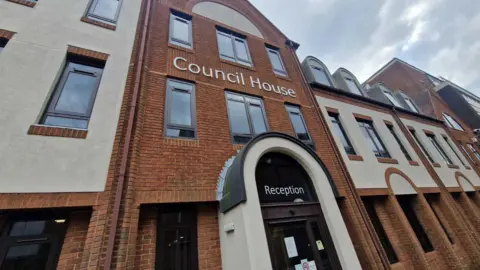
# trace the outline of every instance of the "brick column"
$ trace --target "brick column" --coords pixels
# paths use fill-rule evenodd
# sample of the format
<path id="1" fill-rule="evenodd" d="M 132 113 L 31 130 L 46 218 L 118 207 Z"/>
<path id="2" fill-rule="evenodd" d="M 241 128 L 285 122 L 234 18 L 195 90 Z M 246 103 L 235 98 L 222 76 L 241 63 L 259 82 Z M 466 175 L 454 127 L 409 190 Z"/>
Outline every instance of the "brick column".
<path id="1" fill-rule="evenodd" d="M 80 212 L 75 212 L 71 213 L 68 219 L 68 226 L 61 251 L 57 266 L 57 270 L 78 269 L 80 266 L 81 262 L 88 231 L 90 218 L 90 211 L 84 211 Z"/>
<path id="2" fill-rule="evenodd" d="M 138 270 L 155 270 L 156 252 L 157 229 L 158 209 L 154 208 L 150 208 L 146 209 L 143 209 L 140 211 L 138 228 L 136 243 L 136 249 L 134 265 L 133 269 Z"/>
<path id="3" fill-rule="evenodd" d="M 84 251 L 81 256 L 81 260 L 80 267 L 77 269 L 88 270 L 99 269 L 99 265 L 101 260 L 102 244 L 108 238 L 106 222 L 107 220 L 107 206 L 108 205 L 104 204 L 99 206 L 94 206 L 90 219 L 89 225 L 87 231 L 85 243 L 84 247 Z"/>

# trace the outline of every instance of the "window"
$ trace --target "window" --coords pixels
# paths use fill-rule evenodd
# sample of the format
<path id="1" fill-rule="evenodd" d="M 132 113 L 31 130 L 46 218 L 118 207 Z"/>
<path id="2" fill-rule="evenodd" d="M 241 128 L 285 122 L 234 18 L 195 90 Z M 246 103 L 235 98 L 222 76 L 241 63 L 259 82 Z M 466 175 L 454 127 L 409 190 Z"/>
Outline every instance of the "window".
<path id="1" fill-rule="evenodd" d="M 456 156 L 463 166 L 465 166 L 465 164 L 463 160 L 461 159 L 459 155 L 455 150 L 453 146 L 446 136 L 442 136 L 445 141 L 449 146 L 452 151 Z"/>
<path id="2" fill-rule="evenodd" d="M 391 265 L 399 261 L 397 256 L 389 239 L 376 212 L 375 207 L 375 203 L 380 203 L 380 199 L 373 197 L 363 197 L 362 200 L 377 235 L 378 236 L 383 248 L 387 255 L 388 259 Z"/>
<path id="3" fill-rule="evenodd" d="M 15 217 L 8 222 L 3 231 L 0 238 L 0 270 L 21 269 L 26 270 L 49 269 L 56 269 L 58 258 L 66 229 L 66 219 L 49 219 L 30 213 L 29 215 Z"/>
<path id="4" fill-rule="evenodd" d="M 242 144 L 246 143 L 254 136 L 268 131 L 266 116 L 262 100 L 258 98 L 227 92 L 226 94 L 229 119 L 233 142 Z"/>
<path id="5" fill-rule="evenodd" d="M 425 252 L 429 252 L 435 250 L 430 240 L 418 218 L 413 205 L 416 195 L 404 195 L 402 196 L 397 196 L 397 200 L 399 203 L 409 223 L 421 245 L 424 251 Z"/>
<path id="6" fill-rule="evenodd" d="M 410 98 L 404 96 L 406 104 L 407 104 L 410 109 L 414 112 L 419 113 L 419 111 L 413 102 Z"/>
<path id="7" fill-rule="evenodd" d="M 472 144 L 466 144 L 467 146 L 472 152 L 476 157 L 479 161 L 480 159 L 480 155 L 477 151 Z"/>
<path id="8" fill-rule="evenodd" d="M 9 40 L 0 38 L 0 52 L 2 52 L 2 51 L 6 45 L 8 41 Z"/>
<path id="9" fill-rule="evenodd" d="M 296 134 L 297 138 L 303 141 L 307 144 L 309 145 L 313 145 L 312 139 L 311 138 L 306 127 L 306 124 L 302 114 L 299 107 L 291 105 L 286 105 L 286 109 L 288 113 L 293 126 L 294 130 Z"/>
<path id="10" fill-rule="evenodd" d="M 416 133 L 415 130 L 410 130 L 410 131 L 412 135 L 416 141 L 417 143 L 425 154 L 430 162 L 433 163 L 435 162 L 429 153 L 425 148 L 418 138 Z"/>
<path id="11" fill-rule="evenodd" d="M 123 0 L 93 0 L 88 11 L 87 15 L 89 18 L 112 24 L 115 24 L 117 21 L 121 5 Z"/>
<path id="12" fill-rule="evenodd" d="M 348 87 L 351 92 L 359 95 L 363 95 L 362 94 L 356 83 L 354 79 L 348 77 L 344 77 Z"/>
<path id="13" fill-rule="evenodd" d="M 442 158 L 446 164 L 452 164 L 452 162 L 451 160 L 440 145 L 437 141 L 435 135 L 431 134 L 426 134 L 427 137 L 442 157 Z"/>
<path id="14" fill-rule="evenodd" d="M 311 65 L 311 68 L 315 81 L 321 84 L 329 86 L 333 86 L 327 74 L 327 71 L 323 68 L 315 65 Z"/>
<path id="15" fill-rule="evenodd" d="M 473 109 L 478 113 L 476 114 L 480 114 L 480 102 L 478 100 L 464 94 L 462 94 L 463 98 L 467 101 L 472 108 Z"/>
<path id="16" fill-rule="evenodd" d="M 220 56 L 223 59 L 239 63 L 248 66 L 252 66 L 252 63 L 247 43 L 246 38 L 232 32 L 222 31 L 224 30 L 217 29 L 217 38 Z"/>
<path id="17" fill-rule="evenodd" d="M 390 131 L 393 137 L 394 137 L 400 148 L 403 153 L 408 161 L 412 161 L 412 159 L 411 157 L 400 140 L 400 139 L 397 135 L 395 131 L 393 126 L 391 125 L 387 125 L 387 127 Z"/>
<path id="18" fill-rule="evenodd" d="M 70 127 L 72 128 L 87 129 L 99 85 L 103 71 L 103 67 L 104 63 L 86 62 L 81 59 L 76 59 L 73 55 L 68 61 L 61 77 L 53 93 L 52 97 L 45 113 L 42 119 L 41 124 L 52 126 Z"/>
<path id="19" fill-rule="evenodd" d="M 198 269 L 197 238 L 197 214 L 195 210 L 189 210 L 194 207 L 189 207 L 188 210 L 184 207 L 176 207 L 170 206 L 167 211 L 159 213 L 157 244 L 157 250 L 156 269 L 165 270 L 194 270 Z"/>
<path id="20" fill-rule="evenodd" d="M 367 141 L 368 141 L 370 145 L 372 150 L 377 157 L 389 158 L 391 157 L 380 138 L 379 137 L 374 127 L 373 126 L 372 122 L 357 119 L 357 121 L 362 133 Z"/>
<path id="21" fill-rule="evenodd" d="M 352 145 L 345 132 L 337 114 L 329 114 L 330 120 L 332 122 L 333 130 L 333 135 L 339 137 L 346 153 L 352 155 L 356 155 L 356 153 Z"/>
<path id="22" fill-rule="evenodd" d="M 192 27 L 191 16 L 187 15 L 174 11 L 170 15 L 170 23 L 169 42 L 173 44 L 187 48 L 192 48 L 193 43 L 192 38 Z"/>
<path id="23" fill-rule="evenodd" d="M 393 105 L 399 107 L 404 108 L 401 105 L 392 94 L 391 92 L 387 91 L 383 91 L 385 95 Z"/>
<path id="24" fill-rule="evenodd" d="M 464 146 L 459 140 L 458 142 L 459 144 L 464 153 L 472 162 L 474 161 L 470 154 L 467 152 Z"/>
<path id="25" fill-rule="evenodd" d="M 267 46 L 266 49 L 273 68 L 275 74 L 283 76 L 287 76 L 287 73 L 281 57 L 280 54 L 279 49 Z"/>
<path id="26" fill-rule="evenodd" d="M 451 235 L 440 218 L 437 212 L 437 209 L 433 206 L 439 204 L 439 201 L 440 199 L 438 194 L 424 194 L 425 198 L 429 205 L 435 215 L 443 230 L 450 242 L 451 243 L 453 244 L 454 242 L 451 236 Z"/>
<path id="27" fill-rule="evenodd" d="M 196 111 L 195 106 L 195 87 L 193 84 L 177 80 L 169 79 L 167 82 L 167 88 L 166 121 L 166 136 L 171 137 L 194 138 L 196 137 L 196 119 L 195 115 Z"/>
<path id="28" fill-rule="evenodd" d="M 464 131 L 464 130 L 460 124 L 453 118 L 449 115 L 445 113 L 443 113 L 443 116 L 444 120 L 449 127 L 457 130 Z"/>

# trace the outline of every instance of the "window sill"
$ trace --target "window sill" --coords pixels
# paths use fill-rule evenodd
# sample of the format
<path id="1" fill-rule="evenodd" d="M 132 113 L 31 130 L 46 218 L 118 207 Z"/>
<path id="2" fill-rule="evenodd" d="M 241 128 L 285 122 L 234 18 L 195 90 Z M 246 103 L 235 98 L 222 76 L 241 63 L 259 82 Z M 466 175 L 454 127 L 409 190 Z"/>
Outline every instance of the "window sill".
<path id="1" fill-rule="evenodd" d="M 292 80 L 288 75 L 286 76 L 279 75 L 274 72 L 274 74 L 276 78 L 290 82 L 292 82 Z"/>
<path id="2" fill-rule="evenodd" d="M 194 48 L 187 48 L 179 45 L 171 44 L 173 43 L 168 43 L 168 47 L 179 50 L 192 54 L 193 54 L 196 52 L 192 49 Z"/>
<path id="3" fill-rule="evenodd" d="M 461 168 L 457 165 L 450 164 L 449 163 L 448 168 L 455 169 L 459 169 Z"/>
<path id="4" fill-rule="evenodd" d="M 419 166 L 419 163 L 416 161 L 409 161 L 409 164 L 413 166 Z"/>
<path id="5" fill-rule="evenodd" d="M 40 125 L 31 125 L 27 133 L 27 134 L 31 135 L 35 135 L 55 137 L 74 138 L 81 139 L 85 139 L 87 138 L 88 130 L 81 129 L 77 129 L 65 127 L 59 127 Z"/>
<path id="6" fill-rule="evenodd" d="M 250 67 L 245 65 L 234 62 L 220 58 L 220 61 L 223 63 L 231 65 L 237 67 L 243 68 L 248 70 L 255 71 L 256 73 L 256 69 L 254 67 Z"/>
<path id="7" fill-rule="evenodd" d="M 92 19 L 91 19 L 87 17 L 82 17 L 81 20 L 83 22 L 89 23 L 97 26 L 105 28 L 111 30 L 115 31 L 116 29 L 116 25 L 114 25 L 102 22 Z"/>
<path id="8" fill-rule="evenodd" d="M 189 138 L 170 137 L 165 137 L 165 144 L 169 145 L 182 146 L 198 147 L 199 145 L 199 143 L 197 139 Z"/>
<path id="9" fill-rule="evenodd" d="M 363 157 L 358 155 L 354 155 L 348 154 L 348 156 L 349 160 L 356 161 L 364 161 Z"/>
<path id="10" fill-rule="evenodd" d="M 394 164 L 399 164 L 398 160 L 390 158 L 384 158 L 378 157 L 377 160 L 379 163 Z"/>
<path id="11" fill-rule="evenodd" d="M 33 8 L 36 4 L 36 2 L 29 1 L 25 0 L 6 0 L 13 3 L 15 3 L 29 7 Z"/>
<path id="12" fill-rule="evenodd" d="M 441 167 L 439 163 L 432 163 L 432 166 L 435 167 L 440 168 Z"/>

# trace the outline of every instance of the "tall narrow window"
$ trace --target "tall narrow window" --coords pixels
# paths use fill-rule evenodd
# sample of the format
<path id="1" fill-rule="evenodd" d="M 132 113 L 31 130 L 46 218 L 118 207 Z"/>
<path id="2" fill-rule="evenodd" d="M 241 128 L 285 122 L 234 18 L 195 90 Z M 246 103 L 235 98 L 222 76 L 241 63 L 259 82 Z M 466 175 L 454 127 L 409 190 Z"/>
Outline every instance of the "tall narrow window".
<path id="1" fill-rule="evenodd" d="M 311 69 L 316 82 L 320 83 L 321 84 L 329 86 L 333 86 L 327 74 L 327 71 L 323 68 L 319 66 L 315 65 L 311 65 Z"/>
<path id="2" fill-rule="evenodd" d="M 8 41 L 7 39 L 0 38 L 0 52 L 2 52 L 2 51 L 6 45 Z"/>
<path id="3" fill-rule="evenodd" d="M 89 18 L 112 24 L 116 24 L 122 3 L 123 0 L 93 0 L 88 11 L 87 15 Z"/>
<path id="4" fill-rule="evenodd" d="M 473 158 L 472 157 L 465 148 L 463 144 L 461 143 L 463 142 L 458 141 L 459 144 L 462 150 L 467 157 L 473 162 L 474 162 Z"/>
<path id="5" fill-rule="evenodd" d="M 435 163 L 435 162 L 429 153 L 423 145 L 417 136 L 416 131 L 412 129 L 410 131 L 415 140 L 427 157 L 428 159 L 431 163 Z"/>
<path id="6" fill-rule="evenodd" d="M 348 77 L 344 77 L 348 87 L 351 92 L 359 95 L 363 95 L 362 94 L 356 83 L 354 79 Z"/>
<path id="7" fill-rule="evenodd" d="M 246 143 L 254 136 L 268 131 L 268 129 L 265 111 L 262 100 L 258 98 L 227 92 L 226 95 L 229 119 L 233 143 Z"/>
<path id="8" fill-rule="evenodd" d="M 167 82 L 167 89 L 166 120 L 166 136 L 171 137 L 196 138 L 196 123 L 195 88 L 193 84 L 177 80 L 169 79 Z"/>
<path id="9" fill-rule="evenodd" d="M 84 59 L 75 59 L 72 55 L 72 59 L 67 59 L 68 61 L 61 77 L 54 91 L 46 111 L 41 121 L 41 124 L 52 126 L 70 127 L 72 128 L 87 129 L 99 85 L 103 71 L 103 67 L 104 63 L 84 62 Z"/>
<path id="10" fill-rule="evenodd" d="M 431 134 L 426 134 L 427 137 L 439 153 L 446 164 L 448 165 L 452 164 L 452 162 L 451 160 L 440 145 L 436 139 L 435 135 Z"/>
<path id="11" fill-rule="evenodd" d="M 348 137 L 345 132 L 337 114 L 329 114 L 330 121 L 332 122 L 333 131 L 334 135 L 340 138 L 341 142 L 346 153 L 352 155 L 356 155 L 356 153 Z"/>
<path id="12" fill-rule="evenodd" d="M 173 11 L 170 15 L 170 20 L 169 41 L 170 43 L 187 48 L 193 48 L 192 31 L 192 27 L 191 16 L 171 10 Z"/>
<path id="13" fill-rule="evenodd" d="M 288 113 L 297 137 L 298 138 L 304 142 L 309 145 L 313 145 L 312 139 L 311 138 L 308 132 L 305 121 L 299 107 L 291 105 L 286 105 L 286 109 Z"/>
<path id="14" fill-rule="evenodd" d="M 10 220 L 1 234 L 0 249 L 0 270 L 20 269 L 25 270 L 50 269 L 56 269 L 58 259 L 66 229 L 66 222 L 65 217 L 52 219 L 40 215 L 30 214 Z"/>
<path id="15" fill-rule="evenodd" d="M 445 113 L 443 113 L 443 116 L 444 120 L 449 127 L 457 130 L 464 131 L 464 130 L 460 124 L 452 117 L 449 115 Z"/>
<path id="16" fill-rule="evenodd" d="M 395 131 L 393 126 L 391 125 L 387 125 L 387 126 L 391 133 L 393 137 L 394 137 L 400 148 L 403 153 L 408 161 L 412 161 L 412 159 L 410 155 L 400 140 L 400 139 L 397 135 Z"/>
<path id="17" fill-rule="evenodd" d="M 397 263 L 399 261 L 397 256 L 389 239 L 379 218 L 375 209 L 375 204 L 381 202 L 380 199 L 373 197 L 363 197 L 362 200 L 371 221 L 373 225 L 375 231 L 380 241 L 390 263 L 391 264 Z"/>
<path id="18" fill-rule="evenodd" d="M 393 105 L 399 107 L 403 108 L 399 102 L 397 100 L 392 94 L 391 92 L 387 91 L 383 91 L 385 95 Z"/>
<path id="19" fill-rule="evenodd" d="M 361 131 L 365 138 L 369 143 L 373 152 L 374 152 L 375 156 L 380 157 L 389 158 L 391 157 L 377 133 L 371 122 L 357 119 L 358 124 L 361 130 Z"/>
<path id="20" fill-rule="evenodd" d="M 417 195 L 403 195 L 401 196 L 397 196 L 397 200 L 399 203 L 408 221 L 414 232 L 422 247 L 425 252 L 429 252 L 435 250 L 430 240 L 418 218 L 413 205 L 415 199 L 416 198 L 412 197 Z"/>
<path id="21" fill-rule="evenodd" d="M 266 49 L 273 68 L 275 74 L 283 76 L 287 76 L 287 73 L 284 65 L 278 48 L 274 48 L 267 45 Z"/>
<path id="22" fill-rule="evenodd" d="M 217 29 L 217 38 L 220 56 L 223 59 L 229 60 L 235 62 L 248 66 L 252 66 L 252 63 L 249 50 L 247 42 L 244 36 L 231 32 Z"/>
<path id="23" fill-rule="evenodd" d="M 424 194 L 425 198 L 427 201 L 434 214 L 441 226 L 443 230 L 450 242 L 451 243 L 453 244 L 454 242 L 449 231 L 447 229 L 442 221 L 439 216 L 437 210 L 437 209 L 433 206 L 439 204 L 439 200 L 440 200 L 439 196 L 441 196 L 438 194 Z"/>
<path id="24" fill-rule="evenodd" d="M 196 211 L 185 208 L 170 206 L 166 212 L 161 211 L 159 215 L 157 238 L 157 250 L 156 269 L 163 270 L 194 270 L 198 269 L 197 239 L 197 215 Z"/>
<path id="25" fill-rule="evenodd" d="M 466 144 L 467 146 L 472 152 L 476 157 L 479 161 L 480 159 L 480 155 L 472 144 Z"/>
<path id="26" fill-rule="evenodd" d="M 442 136 L 445 141 L 449 146 L 452 151 L 456 156 L 463 166 L 465 166 L 465 163 L 464 162 L 457 152 L 454 148 L 454 147 L 451 143 L 446 136 Z"/>

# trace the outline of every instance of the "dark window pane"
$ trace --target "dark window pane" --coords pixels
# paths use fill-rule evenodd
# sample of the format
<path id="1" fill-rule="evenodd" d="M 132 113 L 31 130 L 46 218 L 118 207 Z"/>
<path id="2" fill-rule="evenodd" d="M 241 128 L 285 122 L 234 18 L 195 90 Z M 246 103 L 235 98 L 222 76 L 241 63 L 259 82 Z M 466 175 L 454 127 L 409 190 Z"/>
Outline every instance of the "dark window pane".
<path id="1" fill-rule="evenodd" d="M 290 117 L 292 121 L 294 128 L 295 132 L 298 133 L 307 133 L 307 131 L 304 125 L 303 119 L 302 119 L 300 115 L 292 113 L 290 113 Z"/>
<path id="2" fill-rule="evenodd" d="M 333 125 L 333 131 L 334 135 L 338 136 L 340 139 L 345 150 L 347 154 L 355 155 L 356 153 L 353 148 L 340 122 L 339 121 L 338 116 L 334 115 L 330 115 L 330 119 Z"/>
<path id="3" fill-rule="evenodd" d="M 252 137 L 253 136 L 245 135 L 235 135 L 233 136 L 234 142 L 242 144 L 245 144 L 249 142 Z"/>
<path id="4" fill-rule="evenodd" d="M 413 103 L 409 98 L 406 98 L 405 100 L 407 104 L 413 112 L 419 113 L 418 109 L 416 107 Z"/>
<path id="5" fill-rule="evenodd" d="M 46 221 L 44 220 L 40 220 L 38 221 L 22 221 L 14 222 L 10 231 L 9 236 L 21 236 L 38 235 L 43 233 L 46 226 Z"/>
<path id="6" fill-rule="evenodd" d="M 420 222 L 414 209 L 413 203 L 414 197 L 409 195 L 403 196 L 397 196 L 397 199 L 407 219 L 422 247 L 425 252 L 429 252 L 434 250 L 434 248 L 430 241 L 428 236 L 425 231 L 422 224 Z"/>
<path id="7" fill-rule="evenodd" d="M 328 254 L 326 248 L 327 243 L 324 240 L 321 236 L 320 232 L 320 228 L 317 223 L 318 222 L 310 222 L 315 243 L 317 243 L 317 241 L 321 241 L 321 242 L 324 247 L 322 250 L 319 250 L 322 268 L 319 269 L 328 270 L 334 269 L 333 268 L 328 257 Z"/>
<path id="8" fill-rule="evenodd" d="M 316 82 L 320 83 L 325 85 L 332 86 L 329 79 L 328 78 L 325 70 L 321 68 L 313 66 L 312 67 L 312 71 Z"/>
<path id="9" fill-rule="evenodd" d="M 115 17 L 120 0 L 97 0 L 92 12 L 94 14 L 97 16 L 105 18 L 111 20 L 115 20 Z"/>
<path id="10" fill-rule="evenodd" d="M 1 266 L 0 270 L 40 270 L 45 269 L 49 254 L 50 250 L 50 243 L 45 243 L 43 244 L 34 244 L 17 246 L 13 246 L 8 249 L 6 256 Z"/>
<path id="11" fill-rule="evenodd" d="M 189 24 L 187 21 L 177 18 L 176 17 L 173 21 L 173 30 L 172 37 L 175 39 L 189 43 Z"/>
<path id="12" fill-rule="evenodd" d="M 416 132 L 414 130 L 410 130 L 410 131 L 412 135 L 416 141 L 417 143 L 425 154 L 431 163 L 434 163 L 434 160 L 433 159 L 422 144 L 417 136 Z"/>
<path id="13" fill-rule="evenodd" d="M 463 160 L 461 159 L 459 155 L 455 150 L 453 146 L 450 141 L 449 141 L 447 137 L 443 137 L 445 141 L 449 146 L 452 151 L 464 167 L 465 165 L 465 164 Z"/>
<path id="14" fill-rule="evenodd" d="M 236 54 L 239 59 L 244 61 L 249 62 L 248 49 L 247 49 L 245 41 L 241 40 L 235 38 L 235 44 Z"/>
<path id="15" fill-rule="evenodd" d="M 81 129 L 87 129 L 88 125 L 88 120 L 84 120 L 67 118 L 61 117 L 47 116 L 44 121 L 45 126 L 46 125 L 55 126 L 69 127 Z"/>
<path id="16" fill-rule="evenodd" d="M 388 152 L 385 148 L 383 144 L 375 130 L 372 124 L 373 123 L 368 122 L 358 121 L 359 126 L 365 138 L 369 143 L 372 149 L 372 150 L 377 157 L 383 157 L 390 158 L 390 154 Z"/>
<path id="17" fill-rule="evenodd" d="M 170 124 L 180 125 L 187 126 L 191 126 L 192 122 L 191 115 L 192 115 L 191 108 L 191 97 L 190 93 L 186 92 L 173 90 L 171 91 L 170 110 L 171 110 L 170 115 Z"/>
<path id="18" fill-rule="evenodd" d="M 271 61 L 272 65 L 275 70 L 284 72 L 283 64 L 282 63 L 279 53 L 275 51 L 269 50 L 268 49 L 268 54 Z"/>
<path id="19" fill-rule="evenodd" d="M 353 79 L 347 78 L 345 78 L 345 80 L 347 84 L 347 85 L 351 92 L 359 95 L 362 95 L 359 89 L 358 88 L 357 84 L 355 83 Z"/>
<path id="20" fill-rule="evenodd" d="M 252 124 L 254 129 L 254 133 L 257 134 L 263 133 L 267 131 L 267 129 L 264 118 L 263 114 L 262 109 L 260 106 L 250 105 L 250 115 L 252 120 Z"/>
<path id="21" fill-rule="evenodd" d="M 444 151 L 436 140 L 436 137 L 433 135 L 428 134 L 427 136 L 428 138 L 441 156 L 443 160 L 444 160 L 446 164 L 452 164 L 451 160 L 450 159 Z"/>
<path id="22" fill-rule="evenodd" d="M 55 110 L 66 112 L 84 114 L 88 112 L 90 101 L 95 90 L 97 82 L 97 78 L 92 76 L 78 73 L 70 72 L 61 93 L 58 101 L 55 106 Z"/>
<path id="23" fill-rule="evenodd" d="M 235 55 L 234 53 L 232 40 L 230 36 L 226 36 L 223 34 L 219 34 L 221 33 L 217 34 L 218 39 L 218 43 L 219 49 L 221 55 L 229 57 L 235 59 Z"/>
<path id="24" fill-rule="evenodd" d="M 403 108 L 396 98 L 389 92 L 388 91 L 384 91 L 384 93 L 389 100 L 392 104 L 398 107 L 402 107 Z"/>
<path id="25" fill-rule="evenodd" d="M 242 134 L 251 134 L 251 133 L 248 121 L 247 114 L 244 103 L 230 100 L 228 100 L 228 107 L 230 120 L 231 124 L 231 128 L 233 133 Z"/>
<path id="26" fill-rule="evenodd" d="M 177 228 L 179 229 L 165 230 L 165 265 L 164 269 L 173 270 L 187 270 L 191 269 L 191 239 L 190 228 Z"/>
<path id="27" fill-rule="evenodd" d="M 195 138 L 195 131 L 191 130 L 174 128 L 167 128 L 167 133 L 166 133 L 168 137 L 178 137 L 191 138 Z"/>

